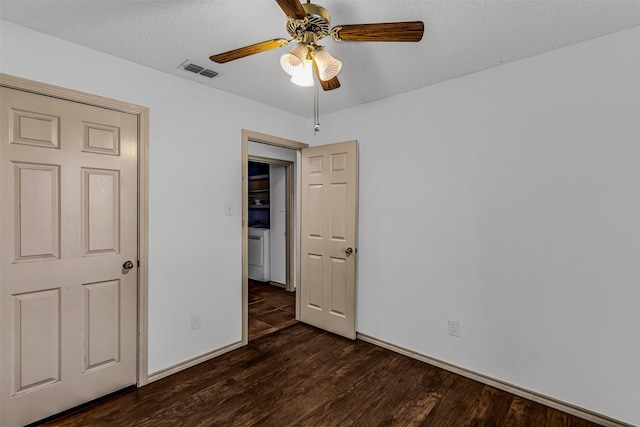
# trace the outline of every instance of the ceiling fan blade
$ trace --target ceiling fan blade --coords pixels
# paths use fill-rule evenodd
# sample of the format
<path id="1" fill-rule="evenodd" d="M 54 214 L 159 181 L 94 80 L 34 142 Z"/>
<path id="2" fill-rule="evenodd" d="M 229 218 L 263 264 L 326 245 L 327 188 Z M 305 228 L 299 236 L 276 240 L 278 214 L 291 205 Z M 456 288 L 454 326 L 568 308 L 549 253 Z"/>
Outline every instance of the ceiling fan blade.
<path id="1" fill-rule="evenodd" d="M 421 21 L 412 21 L 410 22 L 378 23 L 368 24 L 361 24 L 337 26 L 332 29 L 332 36 L 338 41 L 372 41 L 395 42 L 416 42 L 422 39 L 424 32 L 424 23 Z"/>
<path id="2" fill-rule="evenodd" d="M 327 81 L 324 81 L 320 80 L 320 83 L 324 91 L 328 91 L 336 89 L 340 87 L 340 83 L 337 77 L 333 77 L 333 78 Z"/>
<path id="3" fill-rule="evenodd" d="M 273 39 L 240 48 L 226 52 L 210 56 L 210 60 L 217 63 L 224 63 L 251 55 L 267 51 L 287 45 L 289 41 L 285 39 Z"/>
<path id="4" fill-rule="evenodd" d="M 287 16 L 292 17 L 298 19 L 303 19 L 307 15 L 302 5 L 299 0 L 276 0 L 278 4 L 283 11 Z"/>
<path id="5" fill-rule="evenodd" d="M 324 91 L 328 91 L 336 89 L 340 87 L 340 83 L 337 77 L 337 76 L 325 81 L 320 78 L 320 72 L 315 60 L 314 58 L 313 63 L 313 67 L 317 77 Z"/>

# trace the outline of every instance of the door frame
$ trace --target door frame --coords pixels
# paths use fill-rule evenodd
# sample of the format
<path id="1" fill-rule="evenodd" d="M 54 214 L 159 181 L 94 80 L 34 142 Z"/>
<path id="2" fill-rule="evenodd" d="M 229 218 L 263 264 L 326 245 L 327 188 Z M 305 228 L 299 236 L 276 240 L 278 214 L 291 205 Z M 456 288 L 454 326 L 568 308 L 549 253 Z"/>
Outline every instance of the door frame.
<path id="1" fill-rule="evenodd" d="M 308 144 L 243 129 L 241 142 L 242 148 L 242 178 L 241 182 L 242 190 L 242 345 L 248 345 L 248 163 L 249 159 L 248 148 L 249 141 L 290 149 L 297 151 L 296 182 L 300 183 L 300 161 L 301 157 L 300 150 L 308 147 Z M 301 194 L 300 185 L 296 185 L 296 202 L 290 211 L 295 212 L 295 221 L 298 234 L 296 241 L 295 262 L 296 269 L 295 282 L 300 286 L 300 261 L 299 242 Z M 296 319 L 298 319 L 299 307 L 299 292 L 296 292 Z M 293 221 L 289 221 L 287 232 L 293 236 Z M 287 189 L 289 198 L 293 193 L 293 189 Z M 288 265 L 287 270 L 287 277 L 289 278 L 290 270 Z M 291 241 L 288 236 L 287 245 Z M 293 170 L 292 165 L 288 169 Z M 257 158 L 255 155 L 250 157 Z"/>
<path id="2" fill-rule="evenodd" d="M 138 288 L 137 297 L 137 386 L 141 387 L 148 383 L 148 264 L 148 217 L 149 210 L 148 195 L 148 168 L 149 158 L 148 154 L 149 138 L 149 108 L 87 93 L 0 73 L 0 86 L 78 103 L 135 115 L 138 123 L 138 148 L 137 159 L 138 165 L 137 184 L 138 200 L 137 213 L 138 226 L 137 245 L 138 254 L 137 283 Z"/>
<path id="3" fill-rule="evenodd" d="M 292 271 L 292 264 L 291 260 L 294 235 L 293 223 L 292 219 L 294 215 L 293 204 L 293 171 L 294 162 L 261 156 L 249 155 L 247 161 L 258 163 L 284 167 L 285 171 L 285 229 L 286 233 L 285 246 L 285 289 L 288 291 L 294 291 Z"/>

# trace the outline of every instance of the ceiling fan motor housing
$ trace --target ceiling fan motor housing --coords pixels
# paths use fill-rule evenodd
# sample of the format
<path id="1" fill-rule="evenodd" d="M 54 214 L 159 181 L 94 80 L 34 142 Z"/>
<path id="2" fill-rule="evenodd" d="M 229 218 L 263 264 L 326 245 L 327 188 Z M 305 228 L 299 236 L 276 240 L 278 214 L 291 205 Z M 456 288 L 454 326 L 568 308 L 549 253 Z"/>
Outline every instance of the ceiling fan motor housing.
<path id="1" fill-rule="evenodd" d="M 300 41 L 309 41 L 303 39 L 308 38 L 306 34 L 310 33 L 314 34 L 316 41 L 329 35 L 330 35 L 330 15 L 328 11 L 321 6 L 311 3 L 306 3 L 302 5 L 307 15 L 304 19 L 297 19 L 289 17 L 287 19 L 287 30 L 292 37 Z"/>

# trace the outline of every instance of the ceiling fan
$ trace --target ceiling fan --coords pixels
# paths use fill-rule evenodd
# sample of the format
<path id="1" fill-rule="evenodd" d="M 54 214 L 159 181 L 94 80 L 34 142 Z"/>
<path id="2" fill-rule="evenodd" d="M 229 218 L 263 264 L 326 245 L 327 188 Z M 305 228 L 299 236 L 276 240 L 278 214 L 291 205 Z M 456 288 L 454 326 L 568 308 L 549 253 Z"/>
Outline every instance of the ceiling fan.
<path id="1" fill-rule="evenodd" d="M 342 67 L 342 63 L 328 53 L 324 47 L 318 44 L 321 39 L 330 35 L 337 41 L 419 42 L 424 34 L 424 23 L 420 21 L 345 25 L 330 27 L 330 15 L 326 9 L 307 0 L 306 5 L 297 0 L 275 0 L 286 15 L 286 28 L 292 39 L 281 38 L 269 40 L 211 56 L 211 60 L 217 63 L 224 63 L 284 46 L 294 41 L 297 42 L 296 47 L 281 57 L 281 66 L 291 77 L 292 82 L 302 86 L 314 86 L 313 73 L 315 73 L 324 91 L 336 89 L 341 86 L 337 76 Z"/>

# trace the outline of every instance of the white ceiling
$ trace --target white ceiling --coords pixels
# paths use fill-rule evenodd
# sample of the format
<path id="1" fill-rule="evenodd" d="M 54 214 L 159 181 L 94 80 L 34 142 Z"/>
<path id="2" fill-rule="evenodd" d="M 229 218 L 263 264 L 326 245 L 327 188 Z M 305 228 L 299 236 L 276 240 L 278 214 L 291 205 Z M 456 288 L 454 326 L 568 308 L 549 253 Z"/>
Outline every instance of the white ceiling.
<path id="1" fill-rule="evenodd" d="M 322 40 L 328 51 L 344 63 L 339 77 L 342 88 L 320 94 L 320 113 L 324 114 L 422 87 L 632 27 L 640 24 L 640 0 L 511 0 L 449 1 L 389 0 L 316 0 L 331 12 L 331 25 L 419 20 L 425 22 L 425 35 L 420 43 L 335 42 L 330 37 Z M 0 15 L 3 19 L 184 78 L 307 117 L 313 115 L 313 89 L 294 86 L 279 66 L 279 57 L 289 49 L 285 47 L 223 64 L 216 64 L 207 59 L 211 55 L 273 38 L 287 38 L 284 15 L 274 0 L 141 0 L 137 1 L 73 0 L 0 0 Z M 178 65 L 188 60 L 222 74 L 213 80 L 184 71 Z"/>

